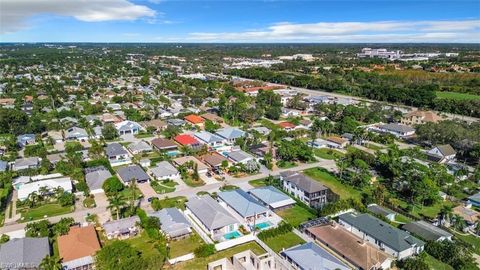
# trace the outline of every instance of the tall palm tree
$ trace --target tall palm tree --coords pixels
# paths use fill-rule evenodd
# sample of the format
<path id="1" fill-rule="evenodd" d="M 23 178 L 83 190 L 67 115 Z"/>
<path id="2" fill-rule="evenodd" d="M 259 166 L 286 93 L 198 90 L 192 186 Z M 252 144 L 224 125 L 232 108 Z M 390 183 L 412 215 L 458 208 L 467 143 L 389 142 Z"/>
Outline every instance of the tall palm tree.
<path id="1" fill-rule="evenodd" d="M 129 187 L 131 191 L 131 198 L 130 205 L 132 212 L 134 208 L 134 205 L 136 197 L 137 184 L 135 179 L 131 179 L 130 184 L 129 182 Z"/>
<path id="2" fill-rule="evenodd" d="M 62 265 L 60 261 L 61 261 L 57 256 L 53 256 L 47 255 L 41 262 L 39 266 L 40 266 L 40 269 L 45 270 L 60 270 L 62 269 Z"/>
<path id="3" fill-rule="evenodd" d="M 120 211 L 126 204 L 125 200 L 119 193 L 115 193 L 114 195 L 109 198 L 109 204 L 108 209 L 112 210 L 112 209 L 116 211 L 117 220 L 119 219 L 120 215 Z"/>

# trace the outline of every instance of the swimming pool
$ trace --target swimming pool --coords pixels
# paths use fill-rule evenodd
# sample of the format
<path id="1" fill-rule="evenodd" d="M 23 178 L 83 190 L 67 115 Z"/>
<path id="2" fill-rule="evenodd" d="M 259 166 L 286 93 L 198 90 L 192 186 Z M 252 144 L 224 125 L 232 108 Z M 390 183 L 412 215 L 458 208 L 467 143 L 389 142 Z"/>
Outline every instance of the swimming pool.
<path id="1" fill-rule="evenodd" d="M 241 236 L 241 234 L 237 231 L 232 231 L 234 232 L 230 232 L 224 235 L 224 238 L 228 240 L 237 238 Z"/>
<path id="2" fill-rule="evenodd" d="M 273 225 L 271 222 L 267 221 L 265 222 L 263 222 L 258 224 L 257 223 L 255 227 L 258 229 L 263 230 Z"/>
<path id="3" fill-rule="evenodd" d="M 177 156 L 180 152 L 180 151 L 175 150 L 173 151 L 168 151 L 166 154 L 171 157 Z"/>

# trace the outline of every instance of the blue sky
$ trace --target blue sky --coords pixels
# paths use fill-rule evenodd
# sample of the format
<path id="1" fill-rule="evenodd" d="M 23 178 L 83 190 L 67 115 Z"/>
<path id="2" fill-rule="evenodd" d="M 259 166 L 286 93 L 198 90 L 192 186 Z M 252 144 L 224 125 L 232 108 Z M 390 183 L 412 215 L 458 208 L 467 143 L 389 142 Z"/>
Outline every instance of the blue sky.
<path id="1" fill-rule="evenodd" d="M 469 42 L 480 43 L 480 0 L 435 1 L 431 0 L 423 1 L 405 0 L 347 1 L 343 0 L 331 1 L 220 1 L 118 0 L 0 0 L 0 41 L 5 42 Z"/>

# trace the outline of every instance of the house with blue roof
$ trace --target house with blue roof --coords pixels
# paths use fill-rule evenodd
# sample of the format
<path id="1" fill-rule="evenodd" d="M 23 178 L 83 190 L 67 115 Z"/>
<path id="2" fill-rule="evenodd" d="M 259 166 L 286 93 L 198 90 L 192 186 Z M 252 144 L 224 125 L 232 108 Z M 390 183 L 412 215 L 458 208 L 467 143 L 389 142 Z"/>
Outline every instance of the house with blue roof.
<path id="1" fill-rule="evenodd" d="M 227 128 L 222 128 L 218 130 L 217 131 L 215 134 L 225 139 L 227 143 L 232 144 L 239 138 L 244 137 L 246 133 L 243 131 L 237 128 L 231 127 L 225 127 Z"/>
<path id="2" fill-rule="evenodd" d="M 22 148 L 26 146 L 27 145 L 34 144 L 35 142 L 35 134 L 23 134 L 18 136 L 17 137 L 17 145 Z"/>
<path id="3" fill-rule="evenodd" d="M 258 201 L 251 196 L 246 192 L 240 189 L 236 189 L 236 190 L 220 192 L 218 195 L 218 200 L 220 204 L 235 211 L 245 222 L 251 225 L 254 223 L 260 223 L 268 218 L 271 214 L 270 210 L 264 206 Z"/>
<path id="4" fill-rule="evenodd" d="M 293 199 L 281 191 L 276 188 L 272 186 L 264 186 L 266 187 L 261 187 L 250 190 L 249 194 L 271 210 L 276 211 L 291 207 L 297 203 Z"/>
<path id="5" fill-rule="evenodd" d="M 478 193 L 477 193 L 469 197 L 468 198 L 468 202 L 472 204 L 473 206 L 480 207 L 480 192 Z"/>
<path id="6" fill-rule="evenodd" d="M 293 247 L 281 252 L 280 254 L 290 265 L 291 263 L 293 269 L 310 270 L 316 269 L 321 270 L 334 269 L 347 270 L 351 269 L 348 265 L 327 251 L 316 244 L 312 242 L 309 242 L 304 244 Z"/>

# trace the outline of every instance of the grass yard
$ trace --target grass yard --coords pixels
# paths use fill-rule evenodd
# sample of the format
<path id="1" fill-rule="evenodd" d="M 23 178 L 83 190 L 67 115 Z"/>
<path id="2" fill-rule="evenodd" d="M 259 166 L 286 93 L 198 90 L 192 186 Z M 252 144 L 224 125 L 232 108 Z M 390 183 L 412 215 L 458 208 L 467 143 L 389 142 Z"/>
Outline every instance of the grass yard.
<path id="1" fill-rule="evenodd" d="M 205 183 L 202 179 L 194 180 L 193 180 L 190 176 L 186 178 L 182 178 L 182 179 L 188 186 L 193 187 L 197 187 L 205 185 Z"/>
<path id="2" fill-rule="evenodd" d="M 200 236 L 194 232 L 187 238 L 169 242 L 170 250 L 169 258 L 174 258 L 188 254 L 194 252 L 194 250 L 203 244 L 204 244 L 204 242 Z"/>
<path id="3" fill-rule="evenodd" d="M 368 143 L 364 145 L 366 146 L 364 147 L 366 147 L 372 150 L 376 151 L 384 149 L 385 148 L 374 144 Z"/>
<path id="4" fill-rule="evenodd" d="M 163 182 L 161 181 L 151 181 L 150 186 L 159 194 L 163 194 L 172 192 L 176 190 L 175 186 L 179 184 L 174 181 Z"/>
<path id="5" fill-rule="evenodd" d="M 280 161 L 275 164 L 280 168 L 286 169 L 288 168 L 292 168 L 297 166 L 295 162 L 288 162 Z"/>
<path id="6" fill-rule="evenodd" d="M 165 246 L 165 243 L 160 243 L 162 242 L 154 240 L 150 238 L 149 238 L 145 231 L 143 233 L 137 236 L 123 241 L 125 241 L 132 245 L 132 247 L 141 252 L 143 258 L 148 259 L 153 259 L 157 260 L 165 257 L 166 255 L 161 252 L 160 251 L 157 247 L 158 246 Z"/>
<path id="7" fill-rule="evenodd" d="M 449 92 L 437 91 L 436 94 L 437 98 L 443 99 L 447 99 L 466 100 L 480 100 L 480 96 L 466 93 L 453 92 Z"/>
<path id="8" fill-rule="evenodd" d="M 257 179 L 249 181 L 249 184 L 252 186 L 256 188 L 257 187 L 262 187 L 267 185 L 266 181 L 265 183 L 265 178 L 260 178 L 262 179 Z"/>
<path id="9" fill-rule="evenodd" d="M 74 206 L 72 206 L 62 207 L 61 205 L 54 203 L 50 204 L 46 204 L 32 209 L 28 209 L 22 210 L 21 216 L 23 217 L 22 221 L 26 222 L 28 221 L 41 219 L 45 216 L 49 217 L 66 214 L 70 213 L 74 211 Z"/>
<path id="10" fill-rule="evenodd" d="M 430 269 L 439 270 L 453 270 L 453 267 L 438 260 L 430 255 L 427 254 L 425 260 L 425 261 L 428 265 Z"/>
<path id="11" fill-rule="evenodd" d="M 267 252 L 255 242 L 254 241 L 240 245 L 221 251 L 217 252 L 214 254 L 205 258 L 195 258 L 192 260 L 181 263 L 175 264 L 172 269 L 180 270 L 201 269 L 205 269 L 209 262 L 215 261 L 224 258 L 229 258 L 238 253 L 243 251 L 250 250 L 257 255 L 265 254 L 263 253 Z"/>
<path id="12" fill-rule="evenodd" d="M 160 200 L 153 200 L 152 202 L 152 206 L 155 210 L 159 210 L 165 208 L 170 208 L 175 207 L 184 210 L 185 208 L 185 204 L 187 200 L 187 198 L 182 196 L 178 196 L 178 197 L 167 198 Z"/>
<path id="13" fill-rule="evenodd" d="M 225 185 L 221 187 L 220 186 L 220 191 L 230 191 L 234 190 L 239 189 L 239 187 L 234 185 Z"/>
<path id="14" fill-rule="evenodd" d="M 277 212 L 278 215 L 293 226 L 296 227 L 302 223 L 311 219 L 315 218 L 316 216 L 306 209 L 300 206 L 296 205 L 293 206 L 293 207 L 285 209 L 282 210 Z"/>
<path id="15" fill-rule="evenodd" d="M 473 246 L 473 250 L 476 254 L 480 255 L 480 237 L 477 237 L 473 235 L 463 235 L 456 232 L 454 232 L 455 237 L 464 241 L 472 245 Z"/>
<path id="16" fill-rule="evenodd" d="M 449 201 L 441 201 L 443 202 L 439 202 L 434 205 L 430 206 L 423 206 L 415 205 L 410 213 L 411 214 L 419 218 L 421 218 L 424 216 L 432 219 L 437 217 L 443 206 L 444 205 L 448 205 L 454 208 L 455 204 Z M 407 202 L 399 200 L 396 200 L 401 208 L 406 208 L 408 204 Z"/>
<path id="17" fill-rule="evenodd" d="M 288 233 L 269 238 L 264 241 L 266 245 L 267 245 L 274 251 L 278 253 L 279 252 L 284 248 L 286 249 L 297 245 L 305 243 L 305 241 L 293 232 L 288 232 Z"/>
<path id="18" fill-rule="evenodd" d="M 132 191 L 133 193 L 133 189 L 129 187 L 125 187 L 120 193 L 120 195 L 124 197 L 127 200 L 131 199 L 132 195 L 133 197 Z M 135 188 L 135 199 L 137 199 L 143 196 L 142 192 L 137 188 Z"/>
<path id="19" fill-rule="evenodd" d="M 320 148 L 322 149 L 314 149 L 314 154 L 318 157 L 323 159 L 332 160 L 340 158 L 345 156 L 345 154 L 336 150 L 332 149 L 324 148 Z"/>
<path id="20" fill-rule="evenodd" d="M 313 169 L 308 169 L 304 171 L 305 174 L 316 180 L 320 182 L 331 189 L 335 193 L 339 195 L 341 199 L 354 198 L 361 200 L 361 192 L 348 185 L 341 183 L 337 178 L 326 171 L 320 168 L 311 168 Z"/>

